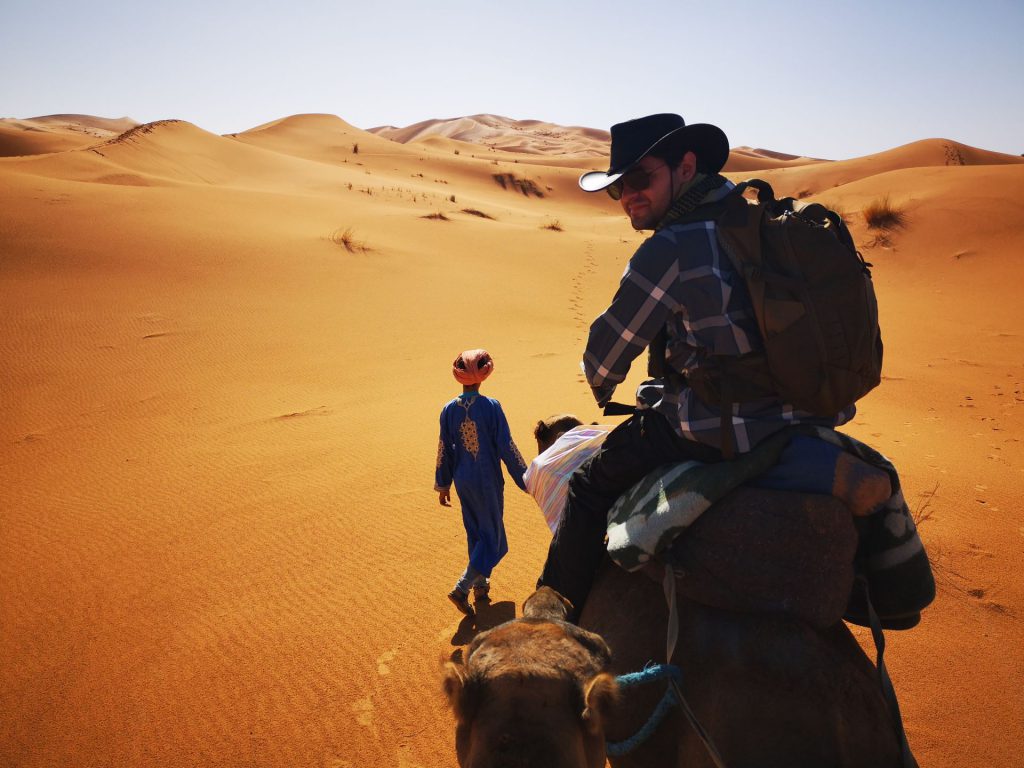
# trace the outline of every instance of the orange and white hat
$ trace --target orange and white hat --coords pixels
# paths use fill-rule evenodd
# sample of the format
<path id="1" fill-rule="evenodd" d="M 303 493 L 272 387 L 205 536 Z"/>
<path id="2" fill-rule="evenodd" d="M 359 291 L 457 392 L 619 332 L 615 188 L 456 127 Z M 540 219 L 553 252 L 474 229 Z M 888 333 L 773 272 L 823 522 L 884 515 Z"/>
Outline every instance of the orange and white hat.
<path id="1" fill-rule="evenodd" d="M 493 360 L 488 352 L 482 349 L 475 349 L 462 352 L 453 363 L 452 372 L 455 379 L 461 384 L 468 386 L 482 383 L 493 371 L 494 365 Z"/>

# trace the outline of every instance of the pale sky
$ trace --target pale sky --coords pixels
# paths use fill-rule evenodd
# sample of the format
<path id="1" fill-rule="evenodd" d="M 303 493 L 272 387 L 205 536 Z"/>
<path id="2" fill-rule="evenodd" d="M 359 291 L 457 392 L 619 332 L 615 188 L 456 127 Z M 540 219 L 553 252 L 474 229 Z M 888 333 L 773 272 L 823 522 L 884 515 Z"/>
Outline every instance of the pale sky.
<path id="1" fill-rule="evenodd" d="M 732 146 L 746 145 L 836 160 L 868 154 L 920 139 L 941 137 L 1008 154 L 1024 154 L 1024 4 L 1023 0 L 808 2 L 633 0 L 414 1 L 270 0 L 72 1 L 0 0 L 0 118 L 76 113 L 150 121 L 178 117 L 215 133 L 238 132 L 281 117 L 308 112 L 331 113 L 362 129 L 483 113 L 606 129 L 613 123 L 654 112 L 679 112 L 689 122 L 712 122 L 727 132 Z"/>

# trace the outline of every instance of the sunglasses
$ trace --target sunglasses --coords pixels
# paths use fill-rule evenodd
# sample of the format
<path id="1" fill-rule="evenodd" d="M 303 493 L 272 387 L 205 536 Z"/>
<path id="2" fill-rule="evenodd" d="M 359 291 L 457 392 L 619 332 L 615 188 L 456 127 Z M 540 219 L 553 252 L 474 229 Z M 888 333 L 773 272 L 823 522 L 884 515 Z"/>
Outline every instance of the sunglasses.
<path id="1" fill-rule="evenodd" d="M 632 190 L 637 191 L 642 191 L 650 187 L 652 174 L 668 164 L 663 164 L 650 171 L 640 167 L 635 168 L 626 173 L 606 188 L 607 193 L 613 200 L 617 200 L 621 199 L 624 187 L 627 186 Z"/>

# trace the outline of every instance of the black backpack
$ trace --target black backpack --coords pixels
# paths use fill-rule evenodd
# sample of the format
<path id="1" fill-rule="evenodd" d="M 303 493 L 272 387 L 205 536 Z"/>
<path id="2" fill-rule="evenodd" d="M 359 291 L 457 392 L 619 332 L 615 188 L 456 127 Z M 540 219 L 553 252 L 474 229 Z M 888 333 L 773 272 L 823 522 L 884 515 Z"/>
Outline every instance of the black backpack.
<path id="1" fill-rule="evenodd" d="M 722 407 L 723 453 L 728 457 L 734 452 L 731 423 L 732 404 L 774 396 L 818 417 L 831 418 L 880 384 L 883 348 L 879 326 L 877 303 L 868 263 L 861 257 L 841 216 L 820 204 L 800 202 L 791 197 L 777 200 L 769 183 L 754 179 L 739 184 L 720 202 L 699 208 L 684 221 L 715 219 L 720 245 L 749 291 L 764 349 L 737 357 L 709 356 L 686 381 L 703 401 Z M 757 189 L 757 201 L 748 200 L 743 193 L 750 188 Z"/>

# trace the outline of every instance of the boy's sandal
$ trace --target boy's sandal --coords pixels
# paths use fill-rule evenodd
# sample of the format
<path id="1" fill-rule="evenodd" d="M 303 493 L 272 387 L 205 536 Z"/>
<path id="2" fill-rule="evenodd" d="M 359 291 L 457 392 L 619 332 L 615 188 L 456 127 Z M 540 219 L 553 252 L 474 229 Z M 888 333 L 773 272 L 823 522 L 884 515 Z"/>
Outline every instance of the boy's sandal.
<path id="1" fill-rule="evenodd" d="M 468 616 L 474 616 L 474 610 L 468 599 L 468 595 L 457 589 L 453 589 L 448 595 L 448 599 L 452 602 L 459 611 Z"/>

